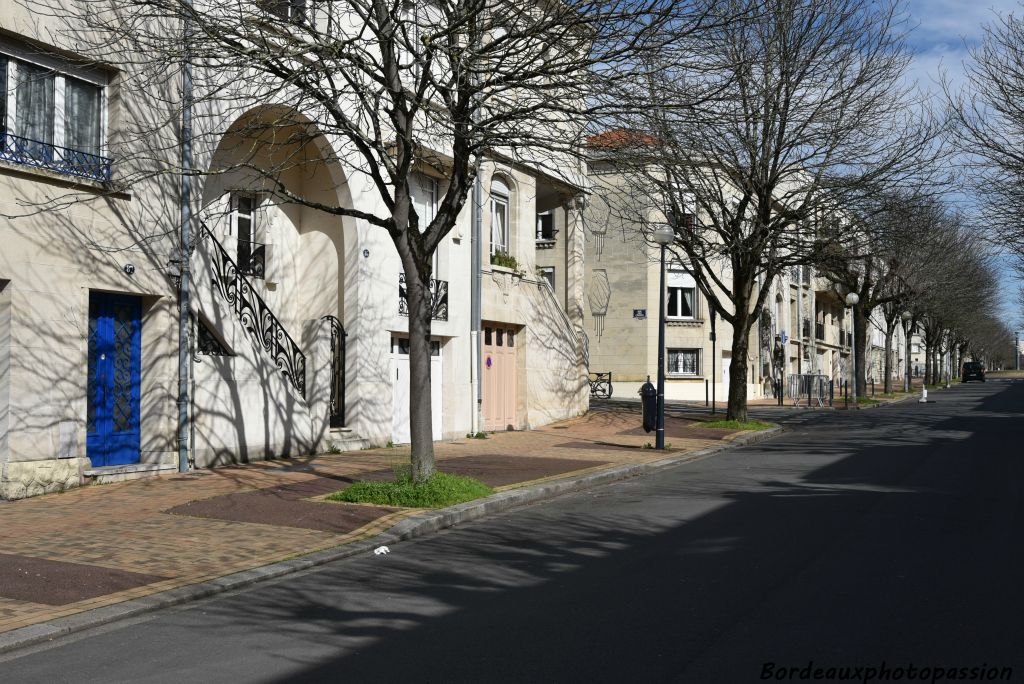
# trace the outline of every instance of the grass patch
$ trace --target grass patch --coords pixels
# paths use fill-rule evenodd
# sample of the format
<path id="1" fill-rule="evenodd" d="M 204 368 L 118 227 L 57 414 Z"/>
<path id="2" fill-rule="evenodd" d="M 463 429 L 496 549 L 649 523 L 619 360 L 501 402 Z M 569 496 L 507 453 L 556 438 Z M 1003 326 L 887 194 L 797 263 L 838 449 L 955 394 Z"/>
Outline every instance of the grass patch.
<path id="1" fill-rule="evenodd" d="M 774 426 L 768 423 L 756 420 L 741 421 L 733 420 L 717 420 L 700 423 L 700 427 L 739 430 L 760 430 L 770 428 Z"/>
<path id="2" fill-rule="evenodd" d="M 367 503 L 402 507 L 425 508 L 440 508 L 480 498 L 493 493 L 493 489 L 483 483 L 472 478 L 444 473 L 437 471 L 422 484 L 415 484 L 408 473 L 399 472 L 397 482 L 379 482 L 359 481 L 342 491 L 329 495 L 327 500 L 354 503 Z"/>
<path id="3" fill-rule="evenodd" d="M 880 400 L 869 397 L 858 397 L 857 400 L 858 404 L 863 404 L 867 405 L 878 404 L 882 402 Z"/>

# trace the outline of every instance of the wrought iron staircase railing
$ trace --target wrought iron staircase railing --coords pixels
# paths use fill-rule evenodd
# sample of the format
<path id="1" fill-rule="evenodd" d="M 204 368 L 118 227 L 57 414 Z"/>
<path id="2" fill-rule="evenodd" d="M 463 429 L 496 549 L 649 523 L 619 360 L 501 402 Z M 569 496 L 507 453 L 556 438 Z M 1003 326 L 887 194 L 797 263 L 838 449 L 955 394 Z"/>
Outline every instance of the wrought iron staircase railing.
<path id="1" fill-rule="evenodd" d="M 257 294 L 248 278 L 240 272 L 238 266 L 224 247 L 205 223 L 201 223 L 202 237 L 208 237 L 216 250 L 214 282 L 233 310 L 255 346 L 260 347 L 269 354 L 277 367 L 288 379 L 301 396 L 305 397 L 305 381 L 306 359 L 299 347 L 261 297 Z"/>

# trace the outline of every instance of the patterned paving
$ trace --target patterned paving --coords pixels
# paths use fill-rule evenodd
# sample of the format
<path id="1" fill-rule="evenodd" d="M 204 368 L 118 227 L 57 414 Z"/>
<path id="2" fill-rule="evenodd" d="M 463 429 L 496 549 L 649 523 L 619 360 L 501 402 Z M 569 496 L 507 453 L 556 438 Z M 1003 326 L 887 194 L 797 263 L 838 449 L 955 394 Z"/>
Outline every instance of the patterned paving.
<path id="1" fill-rule="evenodd" d="M 0 552 L 16 566 L 41 568 L 71 587 L 56 591 L 54 581 L 33 580 L 29 573 L 22 576 L 17 590 L 7 560 L 0 563 L 0 587 L 0 632 L 203 581 L 373 536 L 417 511 L 384 509 L 354 515 L 348 524 L 296 525 L 293 511 L 290 520 L 258 514 L 270 497 L 309 511 L 308 506 L 329 506 L 340 512 L 342 504 L 311 502 L 306 498 L 341 488 L 361 476 L 386 472 L 408 460 L 408 448 L 394 448 L 249 464 L 79 489 L 0 505 Z M 470 473 L 503 489 L 622 464 L 647 462 L 665 457 L 663 452 L 642 448 L 653 436 L 632 434 L 640 418 L 634 413 L 594 412 L 581 418 L 533 431 L 492 434 L 488 439 L 438 443 L 435 449 L 441 469 Z M 228 519 L 167 513 L 201 505 L 216 497 L 226 497 L 257 513 Z M 671 419 L 672 434 L 693 435 L 671 440 L 673 452 L 690 451 L 720 442 L 686 431 L 693 421 Z"/>

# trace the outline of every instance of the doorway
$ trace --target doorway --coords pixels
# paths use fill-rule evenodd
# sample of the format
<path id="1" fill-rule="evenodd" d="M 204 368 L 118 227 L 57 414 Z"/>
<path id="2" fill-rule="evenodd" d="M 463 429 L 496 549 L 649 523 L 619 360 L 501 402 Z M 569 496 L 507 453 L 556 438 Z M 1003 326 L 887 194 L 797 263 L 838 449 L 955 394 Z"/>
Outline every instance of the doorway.
<path id="1" fill-rule="evenodd" d="M 89 300 L 88 357 L 87 374 L 87 455 L 94 467 L 131 464 L 140 462 L 140 389 L 141 367 L 141 302 L 139 297 L 93 292 Z"/>
<path id="2" fill-rule="evenodd" d="M 393 385 L 393 404 L 392 443 L 397 444 L 406 444 L 411 441 L 410 418 L 410 378 L 409 339 L 405 337 L 392 337 L 392 353 L 391 357 Z M 434 442 L 442 438 L 442 369 L 441 342 L 431 340 L 431 399 L 432 435 Z"/>
<path id="3" fill-rule="evenodd" d="M 483 427 L 485 431 L 501 431 L 515 428 L 517 424 L 516 417 L 517 385 L 517 348 L 516 343 L 517 333 L 512 327 L 494 323 L 485 323 L 484 328 L 482 381 L 483 385 Z"/>

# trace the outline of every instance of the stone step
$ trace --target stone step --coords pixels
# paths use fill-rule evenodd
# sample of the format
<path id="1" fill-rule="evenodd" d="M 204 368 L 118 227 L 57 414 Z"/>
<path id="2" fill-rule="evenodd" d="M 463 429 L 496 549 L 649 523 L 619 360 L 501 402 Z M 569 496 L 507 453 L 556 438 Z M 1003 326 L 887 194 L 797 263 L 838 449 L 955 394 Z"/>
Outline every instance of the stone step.
<path id="1" fill-rule="evenodd" d="M 177 464 L 140 463 L 132 464 L 85 468 L 82 473 L 86 483 L 106 484 L 145 477 L 163 472 L 173 472 L 177 470 Z"/>
<path id="2" fill-rule="evenodd" d="M 368 440 L 361 437 L 350 428 L 331 428 L 324 442 L 324 448 L 327 453 L 337 453 L 365 449 L 371 446 Z"/>

